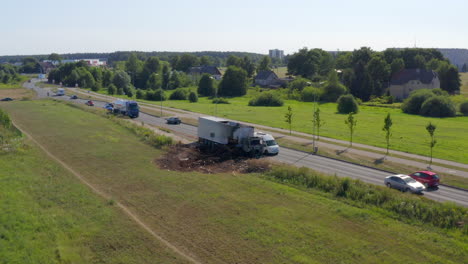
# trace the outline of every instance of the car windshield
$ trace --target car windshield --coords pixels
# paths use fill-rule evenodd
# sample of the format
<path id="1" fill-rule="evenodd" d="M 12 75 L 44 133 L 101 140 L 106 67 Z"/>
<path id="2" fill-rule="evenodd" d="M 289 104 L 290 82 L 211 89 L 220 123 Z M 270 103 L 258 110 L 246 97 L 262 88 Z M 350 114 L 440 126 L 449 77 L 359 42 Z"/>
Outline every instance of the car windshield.
<path id="1" fill-rule="evenodd" d="M 417 181 L 410 177 L 404 177 L 406 178 L 401 178 L 407 183 L 413 183 Z"/>
<path id="2" fill-rule="evenodd" d="M 266 143 L 267 146 L 272 146 L 277 145 L 276 141 L 274 140 L 267 140 Z"/>
<path id="3" fill-rule="evenodd" d="M 436 174 L 435 174 L 431 176 L 433 177 L 431 178 L 435 179 L 439 179 L 439 176 Z"/>
<path id="4" fill-rule="evenodd" d="M 129 108 L 130 110 L 134 110 L 138 109 L 138 104 L 134 103 L 130 103 L 132 104 L 129 104 Z"/>

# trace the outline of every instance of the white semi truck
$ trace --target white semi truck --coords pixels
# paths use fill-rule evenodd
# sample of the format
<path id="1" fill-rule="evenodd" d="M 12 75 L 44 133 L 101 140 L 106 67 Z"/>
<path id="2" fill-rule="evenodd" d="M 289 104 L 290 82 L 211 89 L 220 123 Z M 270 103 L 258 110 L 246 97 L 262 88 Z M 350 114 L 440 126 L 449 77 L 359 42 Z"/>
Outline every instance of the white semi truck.
<path id="1" fill-rule="evenodd" d="M 264 154 L 278 154 L 279 148 L 271 135 L 254 131 L 254 127 L 245 125 L 240 123 L 226 120 L 214 117 L 199 117 L 198 130 L 199 143 L 201 147 L 206 148 L 213 149 L 220 146 L 225 146 L 233 150 L 238 150 L 253 157 L 258 157 Z M 270 145 L 269 147 L 267 144 L 267 139 Z"/>

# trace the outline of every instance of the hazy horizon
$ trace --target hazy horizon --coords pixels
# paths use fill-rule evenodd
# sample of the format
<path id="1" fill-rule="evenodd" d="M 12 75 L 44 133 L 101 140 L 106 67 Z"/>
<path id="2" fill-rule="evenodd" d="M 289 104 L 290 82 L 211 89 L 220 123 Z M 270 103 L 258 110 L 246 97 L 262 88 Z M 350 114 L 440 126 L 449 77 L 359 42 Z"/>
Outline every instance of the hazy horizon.
<path id="1" fill-rule="evenodd" d="M 191 1 L 181 0 L 176 2 L 141 0 L 128 1 L 122 0 L 111 0 L 73 2 L 54 0 L 45 0 L 40 3 L 30 0 L 3 2 L 1 22 L 6 26 L 1 28 L 0 56 L 43 55 L 53 53 L 109 53 L 117 51 L 162 51 L 175 52 L 220 51 L 249 52 L 267 54 L 269 49 L 282 49 L 289 55 L 303 47 L 323 49 L 329 51 L 350 51 L 365 46 L 377 51 L 395 47 L 400 48 L 412 47 L 427 48 L 461 48 L 468 43 L 467 23 L 464 17 L 468 2 L 459 0 L 446 0 L 442 5 L 420 0 L 410 1 L 396 0 L 391 3 L 378 3 L 369 0 L 324 2 L 320 1 L 292 0 L 285 3 L 277 0 L 239 1 L 226 3 L 210 0 Z"/>

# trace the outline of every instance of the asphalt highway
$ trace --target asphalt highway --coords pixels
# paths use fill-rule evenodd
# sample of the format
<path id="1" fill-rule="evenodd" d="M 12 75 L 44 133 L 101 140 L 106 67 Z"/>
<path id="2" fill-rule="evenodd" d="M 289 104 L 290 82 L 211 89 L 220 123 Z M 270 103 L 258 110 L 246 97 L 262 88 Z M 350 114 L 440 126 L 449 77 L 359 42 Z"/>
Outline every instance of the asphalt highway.
<path id="1" fill-rule="evenodd" d="M 307 167 L 316 171 L 340 177 L 347 177 L 360 180 L 369 183 L 383 186 L 385 177 L 391 175 L 391 173 L 334 159 L 286 148 L 280 148 L 280 154 L 274 157 L 269 157 L 269 159 L 301 167 Z M 442 202 L 450 201 L 468 208 L 468 192 L 459 189 L 441 185 L 438 189 L 425 191 L 423 195 L 428 198 Z M 193 138 L 197 138 L 197 127 L 188 124 L 172 125 L 166 124 L 165 119 L 160 118 L 140 111 L 140 116 L 134 120 L 161 127 L 164 127 Z M 34 82 L 24 85 L 27 87 L 35 90 L 39 97 L 47 97 L 47 90 L 35 87 Z M 53 96 L 57 99 L 72 101 L 83 104 L 88 100 L 82 99 L 72 99 L 68 96 Z M 99 101 L 93 101 L 96 107 L 103 107 L 107 102 Z M 48 95 L 52 95 L 51 91 Z"/>

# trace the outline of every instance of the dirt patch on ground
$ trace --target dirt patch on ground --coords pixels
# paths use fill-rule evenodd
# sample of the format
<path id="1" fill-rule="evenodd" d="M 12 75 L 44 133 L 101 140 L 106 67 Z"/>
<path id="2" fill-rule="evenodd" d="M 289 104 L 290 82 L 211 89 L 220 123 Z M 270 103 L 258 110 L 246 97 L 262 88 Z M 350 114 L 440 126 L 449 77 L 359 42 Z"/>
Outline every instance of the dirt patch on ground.
<path id="1" fill-rule="evenodd" d="M 191 144 L 183 145 L 182 144 L 171 146 L 165 155 L 155 161 L 160 168 L 175 171 L 182 171 L 187 172 L 192 171 L 196 171 L 209 174 L 218 173 L 234 172 L 239 173 L 246 173 L 265 172 L 271 168 L 271 162 L 264 159 L 252 159 L 244 157 L 240 157 L 227 149 L 220 149 L 210 153 L 206 153 L 199 150 L 195 144 Z"/>
<path id="2" fill-rule="evenodd" d="M 27 89 L 0 89 L 0 99 L 3 98 L 8 97 L 12 98 L 16 100 L 29 100 L 33 98 L 34 97 L 34 93 L 31 90 Z"/>

